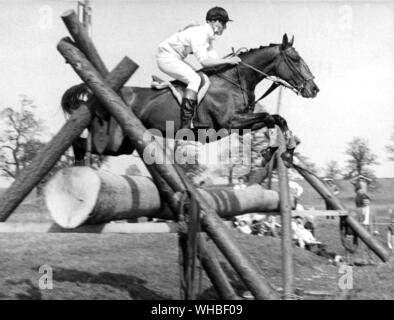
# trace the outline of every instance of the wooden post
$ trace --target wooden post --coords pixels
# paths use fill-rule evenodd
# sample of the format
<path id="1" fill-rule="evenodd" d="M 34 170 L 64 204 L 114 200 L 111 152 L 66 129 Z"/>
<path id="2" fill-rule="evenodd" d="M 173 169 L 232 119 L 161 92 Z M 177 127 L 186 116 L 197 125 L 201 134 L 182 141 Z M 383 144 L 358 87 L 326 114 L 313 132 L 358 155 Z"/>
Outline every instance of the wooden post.
<path id="1" fill-rule="evenodd" d="M 92 101 L 82 104 L 80 108 L 74 112 L 70 118 L 56 135 L 34 159 L 30 165 L 25 167 L 8 189 L 0 197 L 0 221 L 5 221 L 42 178 L 50 171 L 61 156 L 69 147 L 73 141 L 77 138 L 90 123 L 92 118 L 91 106 L 98 102 L 93 98 Z M 130 58 L 124 58 L 106 79 L 107 84 L 116 90 L 122 87 L 124 83 L 128 80 L 138 67 Z"/>
<path id="2" fill-rule="evenodd" d="M 225 300 L 238 300 L 240 299 L 236 293 L 228 280 L 227 276 L 224 271 L 220 265 L 218 260 L 214 253 L 214 249 L 208 247 L 208 241 L 202 238 L 205 236 L 201 234 L 199 238 L 199 249 L 198 249 L 200 253 L 199 257 L 202 265 L 208 276 L 215 288 L 219 295 L 220 299 Z"/>
<path id="3" fill-rule="evenodd" d="M 91 89 L 104 106 L 117 121 L 136 149 L 142 155 L 146 146 L 153 141 L 153 136 L 146 130 L 141 122 L 135 115 L 130 108 L 128 108 L 115 92 L 106 86 L 102 78 L 93 67 L 83 54 L 72 44 L 71 40 L 63 40 L 58 43 L 58 49 L 81 78 Z M 277 293 L 245 255 L 241 251 L 236 245 L 234 239 L 225 228 L 222 222 L 215 212 L 208 209 L 203 199 L 193 186 L 189 186 L 191 191 L 195 193 L 197 197 L 203 212 L 203 225 L 211 238 L 214 239 L 215 243 L 222 251 L 230 262 L 240 275 L 257 299 L 278 299 Z M 160 146 L 157 145 L 157 152 L 153 166 L 174 191 L 185 191 L 184 185 L 171 161 L 164 151 L 160 150 Z"/>
<path id="4" fill-rule="evenodd" d="M 293 164 L 294 168 L 299 172 L 331 207 L 332 209 L 336 210 L 347 211 L 347 209 L 325 184 L 316 176 L 303 167 L 299 165 Z M 387 250 L 355 219 L 350 215 L 346 215 L 348 216 L 343 217 L 348 225 L 349 225 L 358 237 L 384 262 L 389 261 L 389 254 Z"/>
<path id="5" fill-rule="evenodd" d="M 289 185 L 287 169 L 281 157 L 282 154 L 285 150 L 285 141 L 282 133 L 278 130 L 280 146 L 276 154 L 276 160 L 278 172 L 280 195 L 280 209 L 281 217 L 282 257 L 283 283 L 283 297 L 286 301 L 293 292 L 293 269 L 292 246 L 292 234 L 291 221 L 292 219 L 290 203 Z"/>

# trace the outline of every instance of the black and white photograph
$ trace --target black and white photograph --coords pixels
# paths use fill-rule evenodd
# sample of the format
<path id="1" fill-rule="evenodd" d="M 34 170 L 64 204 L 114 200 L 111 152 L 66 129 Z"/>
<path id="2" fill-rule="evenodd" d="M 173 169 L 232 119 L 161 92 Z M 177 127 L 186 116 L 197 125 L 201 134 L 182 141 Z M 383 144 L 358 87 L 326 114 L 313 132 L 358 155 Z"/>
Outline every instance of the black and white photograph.
<path id="1" fill-rule="evenodd" d="M 394 300 L 394 2 L 387 0 L 309 0 L 201 0 L 0 0 L 0 300 L 141 300 L 144 314 L 155 319 L 221 316 L 251 318 L 248 308 L 255 300 Z"/>

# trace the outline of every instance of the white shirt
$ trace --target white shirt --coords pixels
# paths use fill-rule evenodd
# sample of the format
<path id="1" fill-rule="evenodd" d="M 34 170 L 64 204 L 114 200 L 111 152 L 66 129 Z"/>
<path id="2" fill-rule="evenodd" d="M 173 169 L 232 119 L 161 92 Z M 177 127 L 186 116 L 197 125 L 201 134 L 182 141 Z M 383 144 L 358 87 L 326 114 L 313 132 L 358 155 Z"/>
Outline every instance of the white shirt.
<path id="1" fill-rule="evenodd" d="M 159 45 L 159 53 L 167 52 L 176 55 L 179 59 L 183 60 L 190 54 L 194 54 L 199 62 L 205 61 L 208 57 L 219 58 L 212 46 L 212 42 L 215 38 L 212 27 L 207 23 L 204 24 L 188 27 L 176 33 L 161 43 Z"/>
<path id="2" fill-rule="evenodd" d="M 301 225 L 295 221 L 291 221 L 292 232 L 292 236 L 293 240 L 298 240 L 299 244 L 302 249 L 306 244 L 319 243 L 309 230 L 305 229 L 303 225 Z"/>

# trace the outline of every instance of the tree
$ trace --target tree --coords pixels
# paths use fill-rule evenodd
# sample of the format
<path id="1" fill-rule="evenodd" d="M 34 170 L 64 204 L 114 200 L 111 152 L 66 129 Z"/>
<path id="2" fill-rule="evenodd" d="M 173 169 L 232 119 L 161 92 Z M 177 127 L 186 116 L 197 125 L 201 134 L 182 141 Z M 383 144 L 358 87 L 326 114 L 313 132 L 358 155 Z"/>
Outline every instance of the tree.
<path id="1" fill-rule="evenodd" d="M 35 157 L 45 145 L 45 142 L 43 141 L 46 130 L 43 120 L 37 118 L 33 111 L 36 107 L 32 100 L 28 99 L 25 95 L 21 95 L 20 106 L 17 108 L 5 108 L 0 114 L 3 130 L 0 137 L 0 175 L 13 179 L 17 177 L 23 168 L 29 165 Z M 37 187 L 37 192 L 40 193 L 43 184 L 60 168 L 73 164 L 73 157 L 66 152 L 57 163 L 54 168 L 40 183 Z"/>
<path id="2" fill-rule="evenodd" d="M 368 166 L 378 164 L 377 159 L 377 155 L 373 153 L 369 146 L 368 141 L 359 137 L 357 137 L 347 144 L 349 145 L 344 153 L 350 157 L 347 161 L 347 165 L 345 174 L 345 178 L 351 178 L 360 175 L 364 175 L 373 181 L 377 180 L 372 169 L 368 168 Z"/>
<path id="3" fill-rule="evenodd" d="M 28 165 L 35 156 L 43 144 L 40 140 L 42 133 L 45 128 L 42 120 L 36 118 L 33 112 L 35 106 L 32 101 L 25 96 L 21 96 L 21 98 L 19 110 L 9 107 L 4 109 L 0 114 L 3 121 L 5 130 L 3 130 L 0 140 L 0 155 L 1 175 L 14 179 L 24 167 Z"/>
<path id="4" fill-rule="evenodd" d="M 388 158 L 389 160 L 394 161 L 394 133 L 392 133 L 391 138 L 393 144 L 386 146 L 386 148 L 387 152 L 391 155 Z"/>
<path id="5" fill-rule="evenodd" d="M 342 174 L 342 170 L 341 170 L 337 161 L 333 160 L 328 162 L 327 161 L 326 167 L 324 171 L 325 173 L 325 177 L 330 178 L 334 180 L 340 178 Z"/>

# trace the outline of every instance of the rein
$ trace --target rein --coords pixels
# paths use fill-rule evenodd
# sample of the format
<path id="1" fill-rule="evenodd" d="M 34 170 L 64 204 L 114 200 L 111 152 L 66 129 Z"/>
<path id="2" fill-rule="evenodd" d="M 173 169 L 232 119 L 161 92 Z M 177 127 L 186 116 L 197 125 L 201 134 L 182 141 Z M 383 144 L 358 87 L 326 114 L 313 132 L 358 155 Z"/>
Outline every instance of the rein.
<path id="1" fill-rule="evenodd" d="M 314 77 L 312 74 L 309 78 L 305 78 L 301 73 L 294 65 L 292 61 L 288 59 L 287 55 L 284 53 L 287 49 L 280 52 L 282 56 L 284 61 L 290 70 L 294 73 L 301 83 L 300 85 L 295 86 L 282 79 L 275 77 L 269 75 L 263 71 L 243 61 L 240 62 L 241 65 L 254 71 L 259 74 L 264 76 L 268 80 L 272 82 L 271 86 L 262 94 L 259 98 L 249 105 L 249 110 L 253 110 L 256 104 L 275 90 L 278 86 L 283 86 L 291 90 L 298 95 L 305 86 L 308 81 L 314 79 Z M 232 79 L 223 75 L 216 75 L 231 83 L 242 91 L 243 96 L 245 100 L 245 96 L 244 94 L 248 92 L 243 88 L 241 83 L 240 74 L 238 66 L 236 66 L 237 73 L 238 77 L 238 83 Z M 234 52 L 225 57 L 232 56 L 237 56 L 240 51 L 241 53 L 242 48 L 235 52 L 233 47 L 232 51 Z M 245 101 L 245 108 L 247 106 Z"/>
<path id="2" fill-rule="evenodd" d="M 269 80 L 273 82 L 273 84 L 281 85 L 293 91 L 294 91 L 298 96 L 299 92 L 296 88 L 285 81 L 281 79 L 274 77 L 273 77 L 262 71 L 245 62 L 241 61 L 240 64 L 260 74 L 265 76 L 265 79 Z"/>

